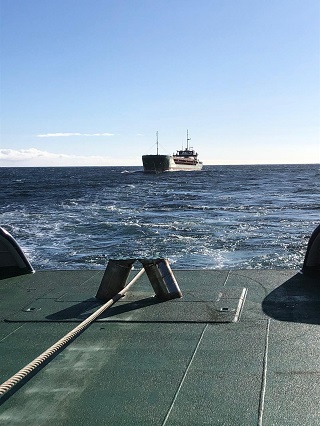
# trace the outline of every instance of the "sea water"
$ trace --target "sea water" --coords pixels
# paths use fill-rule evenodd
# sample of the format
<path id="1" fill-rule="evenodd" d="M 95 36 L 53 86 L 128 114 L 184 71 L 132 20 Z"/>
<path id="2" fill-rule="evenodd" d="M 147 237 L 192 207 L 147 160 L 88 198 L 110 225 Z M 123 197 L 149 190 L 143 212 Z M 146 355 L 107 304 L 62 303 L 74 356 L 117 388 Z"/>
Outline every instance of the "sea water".
<path id="1" fill-rule="evenodd" d="M 265 269 L 272 268 L 299 269 L 303 262 L 309 236 L 319 223 L 320 202 L 319 187 L 320 165 L 256 165 L 252 166 L 205 166 L 201 172 L 169 172 L 155 175 L 145 174 L 140 167 L 0 168 L 1 184 L 0 225 L 10 232 L 22 247 L 35 269 L 102 269 L 110 258 L 120 258 L 167 257 L 175 269 L 231 269 L 248 268 Z"/>

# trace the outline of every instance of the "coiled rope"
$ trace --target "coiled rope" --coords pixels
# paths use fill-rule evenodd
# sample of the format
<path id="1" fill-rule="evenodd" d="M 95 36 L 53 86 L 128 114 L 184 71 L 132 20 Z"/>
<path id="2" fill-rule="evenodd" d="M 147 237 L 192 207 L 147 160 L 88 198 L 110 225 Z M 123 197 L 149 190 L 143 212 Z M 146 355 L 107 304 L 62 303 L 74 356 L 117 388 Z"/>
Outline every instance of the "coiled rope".
<path id="1" fill-rule="evenodd" d="M 123 290 L 119 291 L 113 298 L 108 301 L 86 319 L 50 347 L 36 358 L 24 367 L 1 385 L 0 386 L 0 399 L 17 385 L 37 368 L 65 346 L 73 339 L 83 331 L 103 313 L 107 309 L 124 295 L 128 290 L 139 278 L 144 272 L 144 268 L 142 268 L 132 280 L 125 286 Z"/>

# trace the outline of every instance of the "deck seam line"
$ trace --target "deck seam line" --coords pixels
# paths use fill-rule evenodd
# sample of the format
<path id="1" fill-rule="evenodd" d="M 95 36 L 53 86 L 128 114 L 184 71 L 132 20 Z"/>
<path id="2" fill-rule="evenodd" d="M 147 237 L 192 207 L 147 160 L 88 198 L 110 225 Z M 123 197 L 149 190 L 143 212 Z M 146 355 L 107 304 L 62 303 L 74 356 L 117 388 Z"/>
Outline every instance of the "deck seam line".
<path id="1" fill-rule="evenodd" d="M 263 422 L 263 418 L 265 402 L 266 388 L 267 377 L 268 357 L 269 344 L 270 324 L 270 319 L 268 319 L 267 324 L 266 332 L 265 347 L 263 361 L 263 365 L 262 380 L 260 394 L 259 402 L 258 421 L 258 426 L 262 426 Z"/>
<path id="2" fill-rule="evenodd" d="M 225 287 L 230 275 L 231 271 L 229 269 L 227 275 L 227 276 L 223 285 L 223 287 Z"/>
<path id="3" fill-rule="evenodd" d="M 102 271 L 98 270 L 97 272 L 88 278 L 78 286 L 80 287 L 82 286 L 93 278 L 97 276 Z"/>
<path id="4" fill-rule="evenodd" d="M 16 330 L 14 330 L 1 339 L 0 342 L 1 342 L 3 341 L 11 335 L 13 334 L 18 330 L 26 324 L 24 322 L 23 324 L 16 328 L 14 329 Z"/>
<path id="5" fill-rule="evenodd" d="M 186 377 L 199 347 L 202 340 L 205 332 L 208 326 L 208 322 L 204 328 L 200 336 L 191 358 L 183 376 L 180 383 L 178 388 L 175 394 L 169 409 L 165 418 L 161 426 L 165 426 L 166 423 L 169 417 L 177 398 L 180 391 L 184 383 Z"/>

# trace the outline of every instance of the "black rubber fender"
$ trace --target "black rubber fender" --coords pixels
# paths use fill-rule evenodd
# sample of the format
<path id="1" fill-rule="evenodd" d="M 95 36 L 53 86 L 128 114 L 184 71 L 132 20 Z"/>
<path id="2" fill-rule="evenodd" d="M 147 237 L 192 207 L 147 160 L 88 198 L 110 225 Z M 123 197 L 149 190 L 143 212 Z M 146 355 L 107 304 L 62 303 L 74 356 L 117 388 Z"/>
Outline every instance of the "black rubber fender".
<path id="1" fill-rule="evenodd" d="M 0 227 L 0 275 L 10 276 L 11 275 L 18 275 L 27 273 L 31 273 L 35 272 L 32 266 L 21 248 L 17 242 L 9 232 L 4 229 L 5 228 Z"/>
<path id="2" fill-rule="evenodd" d="M 320 275 L 320 224 L 313 232 L 309 240 L 305 257 L 303 265 L 302 272 L 311 275 Z"/>

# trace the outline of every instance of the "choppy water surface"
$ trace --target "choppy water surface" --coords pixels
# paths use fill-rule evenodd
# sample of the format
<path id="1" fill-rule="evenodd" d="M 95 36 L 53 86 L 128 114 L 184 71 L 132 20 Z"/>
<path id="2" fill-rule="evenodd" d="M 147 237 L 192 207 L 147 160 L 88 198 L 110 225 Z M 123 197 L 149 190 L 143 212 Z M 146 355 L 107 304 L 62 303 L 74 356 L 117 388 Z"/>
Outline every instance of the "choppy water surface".
<path id="1" fill-rule="evenodd" d="M 50 269 L 103 268 L 109 258 L 122 257 L 168 257 L 175 268 L 208 268 L 213 269 L 256 268 L 300 268 L 304 258 L 308 237 L 319 223 L 320 199 L 318 187 L 320 172 L 320 165 L 273 165 L 269 166 L 207 166 L 200 172 L 180 172 L 151 175 L 145 174 L 138 168 L 104 167 L 82 168 L 0 168 L 2 186 L 0 206 L 0 225 L 7 229 L 21 245 L 36 269 Z"/>

